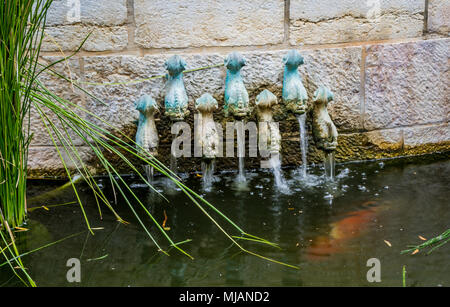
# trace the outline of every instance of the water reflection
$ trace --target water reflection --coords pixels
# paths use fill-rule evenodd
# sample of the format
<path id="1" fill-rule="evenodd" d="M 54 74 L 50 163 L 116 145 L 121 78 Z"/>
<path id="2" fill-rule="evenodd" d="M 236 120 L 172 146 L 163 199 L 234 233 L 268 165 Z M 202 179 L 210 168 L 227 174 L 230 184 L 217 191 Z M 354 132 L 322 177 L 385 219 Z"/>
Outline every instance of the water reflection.
<path id="1" fill-rule="evenodd" d="M 278 193 L 274 187 L 274 179 L 270 171 L 246 172 L 249 190 L 235 190 L 232 183 L 236 181 L 235 173 L 218 174 L 220 181 L 212 183 L 212 190 L 204 194 L 205 198 L 216 206 L 247 232 L 277 243 L 281 249 L 246 241 L 239 242 L 247 248 L 268 257 L 299 266 L 302 270 L 295 270 L 240 252 L 213 223 L 199 211 L 181 191 L 175 191 L 165 200 L 138 181 L 134 182 L 137 195 L 160 224 L 166 219 L 167 232 L 175 242 L 193 239 L 181 247 L 196 259 L 191 260 L 170 247 L 148 218 L 143 221 L 157 241 L 170 253 L 170 257 L 163 255 L 142 229 L 125 203 L 118 196 L 116 209 L 119 214 L 129 225 L 120 224 L 106 208 L 102 208 L 102 220 L 92 195 L 80 184 L 84 192 L 80 194 L 92 226 L 105 228 L 95 231 L 95 236 L 80 235 L 46 249 L 24 257 L 25 265 L 40 286 L 74 286 L 66 281 L 66 261 L 70 258 L 80 258 L 82 267 L 82 286 L 257 286 L 368 285 L 366 278 L 366 260 L 373 257 L 380 259 L 383 266 L 382 285 L 401 285 L 400 271 L 403 264 L 414 269 L 414 283 L 421 285 L 449 284 L 450 269 L 448 259 L 448 250 L 438 250 L 428 257 L 400 255 L 400 251 L 416 239 L 418 234 L 429 237 L 448 228 L 450 213 L 448 209 L 450 162 L 419 165 L 379 163 L 338 165 L 336 178 L 332 185 L 325 184 L 323 169 L 311 167 L 305 181 L 298 180 L 295 173 L 283 170 L 292 194 Z M 30 250 L 74 233 L 87 230 L 77 204 L 46 209 L 38 209 L 30 213 L 29 231 L 21 234 L 19 238 L 21 250 Z M 183 180 L 196 191 L 202 191 L 202 178 L 192 176 Z M 48 204 L 68 202 L 75 196 L 68 192 L 48 200 Z M 9 270 L 2 268 L 0 272 L 0 283 L 16 284 Z M 38 193 L 50 188 L 47 183 L 31 182 L 31 191 Z M 166 191 L 166 181 L 156 175 L 153 180 L 157 191 Z M 113 194 L 105 179 L 104 192 L 113 200 Z M 213 215 L 227 231 L 233 231 L 219 216 Z M 332 194 L 332 207 L 325 195 Z M 139 215 L 144 212 L 134 203 Z M 391 242 L 393 247 L 386 246 L 384 240 Z M 101 260 L 91 260 L 106 255 Z"/>

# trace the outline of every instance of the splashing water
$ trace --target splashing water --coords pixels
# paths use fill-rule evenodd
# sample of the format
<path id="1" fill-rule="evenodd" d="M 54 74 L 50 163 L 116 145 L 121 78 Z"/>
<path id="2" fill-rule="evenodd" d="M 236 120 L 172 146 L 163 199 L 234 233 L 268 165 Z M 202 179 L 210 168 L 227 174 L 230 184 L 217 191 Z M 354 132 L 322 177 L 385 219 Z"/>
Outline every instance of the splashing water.
<path id="1" fill-rule="evenodd" d="M 334 152 L 327 152 L 325 155 L 325 162 L 324 164 L 326 177 L 329 179 L 334 180 L 335 176 L 335 159 Z"/>
<path id="2" fill-rule="evenodd" d="M 165 178 L 166 182 L 165 189 L 165 193 L 168 194 L 176 194 L 177 191 L 179 191 L 179 189 L 175 182 L 174 182 L 169 178 Z M 177 163 L 177 159 L 173 153 L 171 153 L 170 158 L 170 170 L 177 175 L 179 174 L 177 172 L 178 168 Z M 175 176 L 171 174 L 172 177 L 177 177 Z"/>
<path id="3" fill-rule="evenodd" d="M 306 122 L 306 113 L 303 114 L 299 115 L 297 115 L 297 119 L 299 124 L 300 130 L 300 144 L 302 160 L 301 175 L 306 178 L 307 172 L 307 157 L 308 143 L 307 139 Z"/>
<path id="4" fill-rule="evenodd" d="M 211 191 L 212 189 L 212 184 L 215 180 L 214 175 L 215 163 L 214 159 L 209 161 L 202 161 L 201 165 L 202 169 L 203 189 L 206 191 Z"/>
<path id="5" fill-rule="evenodd" d="M 147 179 L 147 181 L 151 184 L 152 184 L 154 177 L 154 170 L 153 166 L 147 165 L 144 166 L 144 167 Z"/>
<path id="6" fill-rule="evenodd" d="M 274 176 L 275 181 L 275 185 L 278 190 L 279 191 L 286 194 L 290 193 L 290 190 L 288 185 L 281 171 L 281 163 L 280 156 L 278 155 L 272 155 L 269 161 L 270 165 L 272 168 Z"/>

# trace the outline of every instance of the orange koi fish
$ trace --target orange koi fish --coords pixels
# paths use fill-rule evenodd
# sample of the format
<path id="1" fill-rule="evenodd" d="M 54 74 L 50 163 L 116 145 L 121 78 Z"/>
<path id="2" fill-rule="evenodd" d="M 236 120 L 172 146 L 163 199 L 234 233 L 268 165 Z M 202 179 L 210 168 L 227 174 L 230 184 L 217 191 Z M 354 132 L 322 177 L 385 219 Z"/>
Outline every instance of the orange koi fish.
<path id="1" fill-rule="evenodd" d="M 368 202 L 363 204 L 363 206 L 368 208 L 351 212 L 347 214 L 344 218 L 330 224 L 331 229 L 328 236 L 320 236 L 314 239 L 313 240 L 311 245 L 307 248 L 306 255 L 309 260 L 323 260 L 332 255 L 345 251 L 346 245 L 349 240 L 359 237 L 367 229 L 366 227 L 369 222 L 374 219 L 380 207 L 367 207 L 374 204 L 376 202 Z"/>

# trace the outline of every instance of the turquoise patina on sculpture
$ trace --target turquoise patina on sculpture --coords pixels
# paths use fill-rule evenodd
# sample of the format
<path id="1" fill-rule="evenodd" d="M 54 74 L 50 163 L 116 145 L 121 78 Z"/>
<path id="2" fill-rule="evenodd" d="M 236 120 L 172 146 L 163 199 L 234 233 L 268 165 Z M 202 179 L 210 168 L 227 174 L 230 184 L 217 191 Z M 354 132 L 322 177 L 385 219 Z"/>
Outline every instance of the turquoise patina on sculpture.
<path id="1" fill-rule="evenodd" d="M 213 117 L 213 111 L 218 110 L 218 104 L 217 100 L 212 97 L 209 93 L 206 93 L 196 100 L 195 107 L 199 112 L 198 118 L 196 121 L 196 132 L 197 134 L 194 139 L 196 148 L 202 149 L 202 155 L 203 159 L 213 159 L 217 157 L 219 152 L 219 134 L 215 123 Z"/>
<path id="2" fill-rule="evenodd" d="M 165 87 L 165 114 L 175 121 L 183 120 L 189 113 L 188 108 L 188 98 L 183 80 L 183 72 L 186 67 L 186 63 L 179 55 L 174 55 L 166 61 L 165 65 L 168 72 L 167 77 L 167 81 Z"/>
<path id="3" fill-rule="evenodd" d="M 140 112 L 139 118 L 136 136 L 136 142 L 139 147 L 137 149 L 143 150 L 147 153 L 149 153 L 154 156 L 158 155 L 157 154 L 157 150 L 159 139 L 154 118 L 154 114 L 158 111 L 158 106 L 155 100 L 151 96 L 147 95 L 143 95 L 139 100 L 135 102 L 135 108 Z"/>
<path id="4" fill-rule="evenodd" d="M 242 77 L 240 73 L 241 68 L 246 65 L 246 60 L 241 54 L 234 52 L 229 54 L 225 61 L 225 65 L 227 69 L 227 72 L 225 86 L 225 97 L 224 110 L 225 116 L 232 115 L 236 117 L 242 117 L 246 116 L 249 111 L 249 98 L 248 93 L 245 87 Z"/>
<path id="5" fill-rule="evenodd" d="M 272 107 L 278 103 L 277 97 L 273 93 L 266 89 L 265 88 L 256 98 L 256 102 L 257 112 L 259 124 L 259 136 L 260 152 L 263 157 L 268 157 L 269 154 L 277 154 L 280 152 L 281 142 L 281 136 L 279 130 L 278 124 L 273 121 Z"/>
<path id="6" fill-rule="evenodd" d="M 327 108 L 328 103 L 334 99 L 334 95 L 327 87 L 321 86 L 315 91 L 314 96 L 313 116 L 312 123 L 313 133 L 315 141 L 317 147 L 327 152 L 331 152 L 335 150 L 337 146 L 337 141 L 338 135 L 337 130 L 328 113 Z"/>
<path id="7" fill-rule="evenodd" d="M 307 106 L 307 100 L 308 98 L 307 93 L 298 70 L 299 65 L 304 64 L 304 59 L 297 50 L 290 50 L 286 56 L 283 59 L 285 66 L 283 80 L 283 86 L 282 97 L 287 109 L 291 111 L 296 114 L 302 114 L 306 112 Z"/>

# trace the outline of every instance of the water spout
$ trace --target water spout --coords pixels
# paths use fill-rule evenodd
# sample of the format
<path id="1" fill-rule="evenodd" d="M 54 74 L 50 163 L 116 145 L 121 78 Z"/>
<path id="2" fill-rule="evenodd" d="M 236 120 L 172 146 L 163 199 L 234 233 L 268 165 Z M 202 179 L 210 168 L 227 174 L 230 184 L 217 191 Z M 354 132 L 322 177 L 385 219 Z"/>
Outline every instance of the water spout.
<path id="1" fill-rule="evenodd" d="M 185 87 L 183 79 L 183 72 L 186 67 L 186 62 L 182 58 L 177 55 L 170 57 L 165 64 L 166 68 L 168 71 L 167 77 L 167 81 L 165 87 L 165 114 L 170 117 L 174 121 L 178 121 L 182 120 L 189 114 L 188 105 L 188 98 Z"/>
<path id="2" fill-rule="evenodd" d="M 143 95 L 139 100 L 135 102 L 135 108 L 140 112 L 136 136 L 136 143 L 138 146 L 138 150 L 142 153 L 150 154 L 153 156 L 157 156 L 157 149 L 159 141 L 158 133 L 156 127 L 154 116 L 154 114 L 158 112 L 158 106 L 155 100 L 151 96 L 147 95 Z"/>
<path id="3" fill-rule="evenodd" d="M 227 69 L 227 73 L 225 83 L 224 108 L 224 113 L 227 118 L 230 115 L 241 120 L 235 123 L 237 127 L 244 127 L 243 119 L 248 113 L 250 111 L 249 106 L 249 97 L 240 72 L 242 67 L 246 65 L 246 60 L 240 53 L 232 52 L 227 57 L 224 62 Z M 237 134 L 238 157 L 239 161 L 239 173 L 237 179 L 237 183 L 245 183 L 246 181 L 244 170 L 245 144 L 245 133 L 243 129 L 240 129 Z"/>
<path id="4" fill-rule="evenodd" d="M 135 102 L 135 107 L 140 113 L 137 130 L 136 137 L 136 142 L 139 152 L 146 154 L 150 154 L 150 159 L 157 155 L 157 151 L 159 140 L 158 133 L 156 127 L 154 116 L 155 113 L 158 112 L 158 106 L 156 102 L 152 97 L 148 95 L 143 95 L 139 100 Z M 148 182 L 151 183 L 153 180 L 153 167 L 150 165 L 145 165 L 144 167 Z"/>
<path id="5" fill-rule="evenodd" d="M 195 108 L 199 111 L 196 116 L 195 125 L 196 125 L 195 130 L 196 135 L 194 139 L 195 141 L 196 151 L 201 153 L 203 159 L 213 159 L 217 157 L 219 153 L 220 144 L 219 143 L 219 132 L 213 118 L 213 111 L 218 110 L 218 102 L 210 94 L 206 93 L 196 100 Z"/>
<path id="6" fill-rule="evenodd" d="M 245 117 L 249 111 L 249 96 L 244 84 L 243 79 L 240 73 L 242 67 L 246 65 L 246 60 L 240 53 L 234 52 L 228 55 L 224 63 L 227 69 L 226 81 L 225 82 L 224 110 L 225 116 L 231 115 L 240 118 Z"/>
<path id="7" fill-rule="evenodd" d="M 196 115 L 195 126 L 196 124 L 195 131 L 196 134 L 195 139 L 195 145 L 196 151 L 201 151 L 203 161 L 202 162 L 202 168 L 204 188 L 206 190 L 210 190 L 214 179 L 214 171 L 215 159 L 218 155 L 220 146 L 219 141 L 219 133 L 213 118 L 213 111 L 218 109 L 218 102 L 210 94 L 206 93 L 196 100 L 196 109 L 200 112 Z"/>
<path id="8" fill-rule="evenodd" d="M 302 177 L 306 177 L 307 173 L 307 149 L 308 141 L 307 143 L 306 121 L 307 101 L 308 97 L 299 72 L 298 67 L 304 63 L 304 59 L 297 50 L 290 50 L 286 56 L 283 59 L 285 65 L 283 79 L 283 90 L 282 95 L 285 106 L 287 110 L 295 114 L 299 123 L 300 131 L 300 143 L 302 159 L 302 165 L 300 172 Z"/>
<path id="9" fill-rule="evenodd" d="M 266 89 L 261 92 L 256 98 L 255 104 L 257 108 L 257 112 L 259 124 L 259 148 L 260 152 L 263 157 L 267 157 L 270 155 L 278 155 L 280 151 L 281 145 L 281 136 L 279 130 L 278 123 L 273 122 L 273 117 L 272 110 L 273 106 L 277 105 L 278 103 L 277 97 L 272 93 Z"/>
<path id="10" fill-rule="evenodd" d="M 214 173 L 215 169 L 215 160 L 205 160 L 201 162 L 202 171 L 203 189 L 208 192 L 212 190 L 212 185 L 215 181 Z"/>
<path id="11" fill-rule="evenodd" d="M 325 166 L 327 177 L 334 180 L 335 165 L 334 152 L 337 146 L 337 141 L 338 135 L 337 130 L 328 113 L 327 108 L 328 103 L 334 99 L 334 95 L 328 88 L 321 86 L 314 94 L 313 123 L 313 133 L 315 141 L 317 147 L 325 152 Z"/>
<path id="12" fill-rule="evenodd" d="M 290 50 L 286 56 L 283 59 L 285 66 L 283 78 L 283 88 L 282 95 L 284 103 L 287 109 L 295 114 L 302 114 L 306 112 L 307 106 L 307 99 L 308 99 L 306 90 L 302 82 L 302 79 L 299 73 L 298 68 L 300 65 L 304 64 L 304 60 L 297 50 Z"/>
<path id="13" fill-rule="evenodd" d="M 259 126 L 259 149 L 262 157 L 269 157 L 269 166 L 272 170 L 274 175 L 276 188 L 280 191 L 284 192 L 288 192 L 289 190 L 281 171 L 281 161 L 280 157 L 281 141 L 281 137 L 278 124 L 273 121 L 272 107 L 278 104 L 277 97 L 272 93 L 266 89 L 261 92 L 256 98 L 256 103 Z"/>

